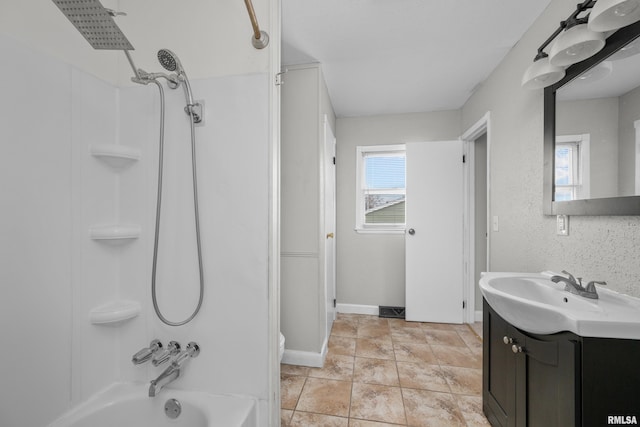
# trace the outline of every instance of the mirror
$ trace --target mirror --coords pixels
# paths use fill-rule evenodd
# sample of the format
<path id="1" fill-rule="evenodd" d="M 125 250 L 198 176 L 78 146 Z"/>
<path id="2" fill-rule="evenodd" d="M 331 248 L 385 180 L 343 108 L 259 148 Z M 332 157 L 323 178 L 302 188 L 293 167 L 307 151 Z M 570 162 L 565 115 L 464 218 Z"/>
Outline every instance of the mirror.
<path id="1" fill-rule="evenodd" d="M 604 49 L 594 56 L 567 69 L 567 75 L 563 80 L 545 89 L 544 110 L 545 127 L 544 134 L 544 213 L 554 215 L 640 215 L 640 37 L 640 22 L 621 29 L 610 36 Z"/>

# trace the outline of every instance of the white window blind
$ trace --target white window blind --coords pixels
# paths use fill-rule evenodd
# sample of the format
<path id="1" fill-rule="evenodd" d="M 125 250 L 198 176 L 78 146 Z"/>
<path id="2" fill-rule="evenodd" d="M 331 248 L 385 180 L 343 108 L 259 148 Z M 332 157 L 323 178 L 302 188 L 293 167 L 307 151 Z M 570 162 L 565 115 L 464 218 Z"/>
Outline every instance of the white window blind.
<path id="1" fill-rule="evenodd" d="M 364 146 L 358 147 L 358 163 L 357 171 L 359 179 L 357 185 L 357 215 L 356 229 L 363 230 L 400 230 L 404 228 L 405 220 L 405 171 L 406 161 L 404 145 L 396 145 L 392 146 Z"/>

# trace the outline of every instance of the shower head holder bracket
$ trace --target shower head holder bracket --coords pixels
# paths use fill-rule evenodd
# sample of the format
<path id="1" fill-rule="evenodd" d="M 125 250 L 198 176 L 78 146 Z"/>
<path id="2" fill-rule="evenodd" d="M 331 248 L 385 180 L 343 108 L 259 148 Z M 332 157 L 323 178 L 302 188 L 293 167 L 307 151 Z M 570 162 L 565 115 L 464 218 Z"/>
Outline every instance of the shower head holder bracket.
<path id="1" fill-rule="evenodd" d="M 204 125 L 203 121 L 204 113 L 204 101 L 199 101 L 192 104 L 188 104 L 184 109 L 186 114 L 192 116 L 195 124 Z"/>

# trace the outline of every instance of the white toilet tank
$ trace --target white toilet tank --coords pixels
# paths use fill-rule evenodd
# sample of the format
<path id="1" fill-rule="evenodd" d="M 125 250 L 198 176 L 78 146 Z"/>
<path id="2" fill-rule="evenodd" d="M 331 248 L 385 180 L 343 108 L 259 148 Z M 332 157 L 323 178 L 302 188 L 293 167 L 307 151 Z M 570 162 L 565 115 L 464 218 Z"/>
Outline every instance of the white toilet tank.
<path id="1" fill-rule="evenodd" d="M 280 332 L 279 341 L 279 360 L 282 361 L 284 351 L 285 347 L 285 338 L 283 334 L 281 333 Z"/>

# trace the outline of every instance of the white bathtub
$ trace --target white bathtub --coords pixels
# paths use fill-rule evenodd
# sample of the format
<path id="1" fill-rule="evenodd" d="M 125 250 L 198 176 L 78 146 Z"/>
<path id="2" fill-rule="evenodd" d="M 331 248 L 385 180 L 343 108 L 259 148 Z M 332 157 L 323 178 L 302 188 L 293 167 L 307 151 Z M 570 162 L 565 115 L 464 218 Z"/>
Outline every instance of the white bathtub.
<path id="1" fill-rule="evenodd" d="M 92 397 L 86 402 L 68 412 L 47 427 L 200 427 L 257 427 L 256 406 L 255 399 L 214 395 L 198 392 L 168 389 L 161 390 L 156 397 L 148 398 L 148 384 L 117 383 Z M 182 409 L 180 415 L 173 420 L 165 414 L 165 403 L 169 399 L 179 400 Z"/>

